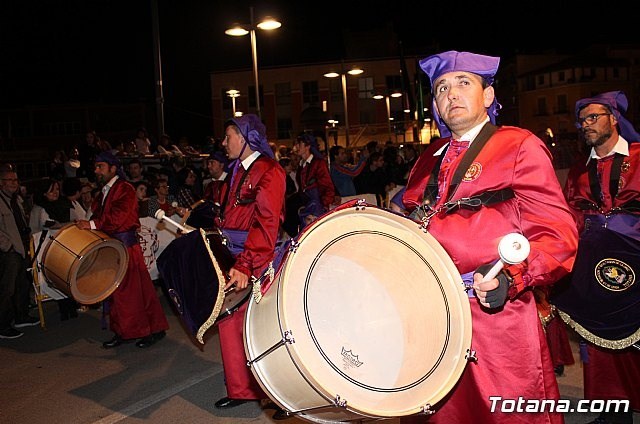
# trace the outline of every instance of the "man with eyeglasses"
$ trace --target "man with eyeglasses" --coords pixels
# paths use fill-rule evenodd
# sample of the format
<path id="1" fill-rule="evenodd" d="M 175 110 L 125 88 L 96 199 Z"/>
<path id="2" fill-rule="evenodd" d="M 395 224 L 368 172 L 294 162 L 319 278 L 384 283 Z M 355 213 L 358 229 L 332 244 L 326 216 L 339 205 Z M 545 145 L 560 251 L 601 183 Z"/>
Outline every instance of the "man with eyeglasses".
<path id="1" fill-rule="evenodd" d="M 12 166 L 8 164 L 0 164 L 0 339 L 16 339 L 24 334 L 16 328 L 36 325 L 40 322 L 38 318 L 29 316 L 29 294 L 31 285 L 27 270 L 29 266 L 29 245 L 30 231 L 22 205 L 22 200 L 19 195 L 19 182 L 17 174 Z"/>
<path id="2" fill-rule="evenodd" d="M 557 287 L 551 300 L 561 312 L 561 316 L 585 339 L 581 342 L 586 349 L 586 357 L 583 353 L 584 398 L 592 400 L 630 400 L 631 409 L 640 410 L 640 293 L 639 272 L 640 265 L 640 136 L 625 116 L 629 102 L 622 91 L 611 91 L 577 101 L 575 109 L 577 128 L 587 147 L 591 148 L 587 158 L 580 159 L 570 171 L 563 191 L 575 217 L 581 234 L 575 266 L 570 279 Z M 592 423 L 633 423 L 633 416 L 630 410 L 625 412 L 604 412 Z"/>

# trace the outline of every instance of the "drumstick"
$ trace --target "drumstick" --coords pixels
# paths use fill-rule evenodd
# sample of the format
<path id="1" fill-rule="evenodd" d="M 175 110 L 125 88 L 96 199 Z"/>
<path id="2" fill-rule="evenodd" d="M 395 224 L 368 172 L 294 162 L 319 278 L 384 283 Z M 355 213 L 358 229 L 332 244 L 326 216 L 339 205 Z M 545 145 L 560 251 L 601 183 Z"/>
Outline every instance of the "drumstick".
<path id="1" fill-rule="evenodd" d="M 522 234 L 516 233 L 511 233 L 504 236 L 501 240 L 498 246 L 498 251 L 500 258 L 483 278 L 482 282 L 487 282 L 493 279 L 501 270 L 505 264 L 517 264 L 523 262 L 528 256 L 530 252 L 530 245 L 527 239 Z"/>
<path id="2" fill-rule="evenodd" d="M 156 219 L 160 220 L 164 220 L 175 226 L 177 228 L 183 233 L 188 233 L 192 231 L 168 217 L 166 215 L 164 210 L 160 209 L 158 209 L 155 214 L 154 213 Z"/>

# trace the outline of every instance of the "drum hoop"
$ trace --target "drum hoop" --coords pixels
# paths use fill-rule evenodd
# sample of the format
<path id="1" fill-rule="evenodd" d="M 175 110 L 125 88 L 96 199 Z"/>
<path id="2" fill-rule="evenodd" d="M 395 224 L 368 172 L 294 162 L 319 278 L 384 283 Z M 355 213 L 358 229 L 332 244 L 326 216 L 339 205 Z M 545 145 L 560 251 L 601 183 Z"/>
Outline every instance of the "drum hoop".
<path id="1" fill-rule="evenodd" d="M 457 318 L 464 324 L 458 338 L 460 342 L 460 359 L 446 381 L 442 381 L 438 390 L 433 390 L 432 397 L 428 402 L 435 403 L 443 399 L 453 388 L 458 382 L 467 364 L 466 356 L 464 350 L 471 350 L 472 327 L 471 312 L 466 294 L 462 290 L 462 282 L 460 277 L 460 290 L 455 290 L 455 283 L 448 286 L 459 295 L 445 298 L 451 301 L 459 300 L 459 311 L 461 315 Z M 289 354 L 302 378 L 307 381 L 318 394 L 331 402 L 335 394 L 329 391 L 325 384 L 321 384 L 313 374 L 314 370 L 304 366 L 305 360 L 296 349 L 294 345 L 284 344 Z M 343 214 L 354 213 L 354 209 L 344 208 L 319 219 L 300 233 L 296 241 L 300 245 L 311 234 L 329 220 L 333 220 Z M 429 244 L 429 248 L 433 249 L 444 270 L 450 273 L 454 279 L 459 272 L 444 249 L 434 237 L 426 233 L 436 244 Z M 369 206 L 365 208 L 355 208 L 355 212 L 361 213 L 367 209 L 371 209 L 378 212 L 372 215 L 382 218 L 406 223 L 407 228 L 414 223 L 417 231 L 420 227 L 419 223 L 411 219 L 380 208 L 376 206 Z M 281 329 L 286 328 L 282 293 L 284 281 L 278 274 L 277 281 L 277 314 L 278 324 Z M 374 388 L 381 392 L 396 393 L 419 386 L 427 381 L 430 374 L 420 378 L 420 382 L 408 384 L 400 388 L 386 389 Z M 348 410 L 366 416 L 382 417 L 377 412 L 363 405 L 349 405 Z M 288 256 L 295 256 L 297 248 L 287 252 L 278 273 L 290 274 L 294 261 L 288 260 Z M 327 358 L 325 353 L 320 350 L 316 338 L 311 336 L 314 344 L 327 364 L 336 372 L 335 368 Z M 447 343 L 442 347 L 442 351 L 438 358 L 438 363 L 449 352 L 451 337 L 447 337 Z M 414 247 L 405 243 L 402 239 L 380 231 L 367 231 L 371 234 L 375 232 L 386 237 L 393 237 L 415 251 Z M 341 377 L 353 384 L 365 389 L 370 387 L 346 377 L 338 370 Z M 421 404 L 410 411 L 407 415 L 420 412 Z M 306 288 L 308 281 L 308 272 L 304 283 Z M 442 281 L 438 276 L 438 283 L 442 289 Z M 320 254 L 311 262 L 316 263 Z M 417 255 L 424 261 L 424 255 Z M 431 264 L 426 261 L 427 265 L 432 268 Z M 428 373 L 434 373 L 432 368 Z M 328 247 L 324 245 L 323 251 Z"/>
<path id="2" fill-rule="evenodd" d="M 605 348 L 618 350 L 630 347 L 640 341 L 640 327 L 632 334 L 622 339 L 614 340 L 607 339 L 597 336 L 588 330 L 571 317 L 570 315 L 558 309 L 556 309 L 559 315 L 565 323 L 575 330 L 578 334 L 586 340 L 594 344 Z"/>
<path id="3" fill-rule="evenodd" d="M 218 318 L 223 305 L 225 296 L 224 289 L 227 280 L 211 249 L 206 236 L 206 232 L 202 229 L 199 229 L 200 234 L 215 270 L 218 282 L 218 291 L 214 307 L 210 315 L 198 329 L 196 335 L 196 339 L 202 344 L 204 344 L 204 335 L 209 328 L 214 325 Z M 248 291 L 248 295 L 252 292 Z"/>

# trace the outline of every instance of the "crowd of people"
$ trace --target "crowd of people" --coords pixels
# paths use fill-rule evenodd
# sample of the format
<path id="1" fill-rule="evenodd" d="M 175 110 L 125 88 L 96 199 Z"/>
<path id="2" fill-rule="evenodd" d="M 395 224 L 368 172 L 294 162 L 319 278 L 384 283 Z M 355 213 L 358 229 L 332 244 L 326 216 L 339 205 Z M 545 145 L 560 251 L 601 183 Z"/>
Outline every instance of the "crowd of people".
<path id="1" fill-rule="evenodd" d="M 51 176 L 35 190 L 31 209 L 21 202 L 17 173 L 8 163 L 0 167 L 0 283 L 0 338 L 22 336 L 17 327 L 39 323 L 28 314 L 29 234 L 73 222 L 81 229 L 99 229 L 125 244 L 130 258 L 124 281 L 107 300 L 113 338 L 102 345 L 110 349 L 137 338 L 137 347 L 149 347 L 163 338 L 169 326 L 142 258 L 136 231 L 143 216 L 154 216 L 158 210 L 184 217 L 205 201 L 211 206 L 203 224 L 222 230 L 235 261 L 227 276 L 224 290 L 247 288 L 276 263 L 281 238 L 294 238 L 350 195 L 374 194 L 378 204 L 417 221 L 437 239 L 455 264 L 467 288 L 472 320 L 472 344 L 478 360 L 468 363 L 460 379 L 431 416 L 401 417 L 401 422 L 563 423 L 562 413 L 548 410 L 528 413 L 516 420 L 513 412 L 491 409 L 490 397 L 559 400 L 557 377 L 563 365 L 572 363 L 566 328 L 553 307 L 555 287 L 568 280 L 573 291 L 558 310 L 584 298 L 579 292 L 593 293 L 592 284 L 622 293 L 602 301 L 590 297 L 587 320 L 613 314 L 625 324 L 632 343 L 620 348 L 583 333 L 585 399 L 629 399 L 632 410 L 602 413 L 593 423 L 632 423 L 632 411 L 640 409 L 640 351 L 631 345 L 639 340 L 636 270 L 640 269 L 640 194 L 637 175 L 640 158 L 640 136 L 625 117 L 628 103 L 623 92 L 608 92 L 576 102 L 576 126 L 590 151 L 588 157 L 575 163 L 563 188 L 554 172 L 552 156 L 544 142 L 527 129 L 497 123 L 500 106 L 492 86 L 500 58 L 449 50 L 423 59 L 419 65 L 430 80 L 433 96 L 433 114 L 441 135 L 420 152 L 410 146 L 370 143 L 360 152 L 337 145 L 321 151 L 319 138 L 307 131 L 298 135 L 292 148 L 267 142 L 265 126 L 258 116 L 249 114 L 226 121 L 224 140 L 208 143 L 204 166 L 193 167 L 184 152 L 197 152 L 184 141 L 175 146 L 167 136 L 155 147 L 143 128 L 128 146 L 112 150 L 92 131 L 68 159 L 58 152 L 52 162 Z M 267 397 L 247 366 L 243 338 L 246 303 L 218 323 L 227 395 L 215 403 L 216 408 L 230 408 Z M 505 265 L 496 275 L 487 275 L 495 264 L 496 240 L 516 231 L 530 242 L 531 252 L 525 262 Z M 145 167 L 138 157 L 158 152 L 169 155 L 164 167 Z M 75 315 L 76 304 L 60 304 L 62 320 Z M 276 406 L 275 420 L 287 419 L 290 413 Z M 568 323 L 581 321 L 577 312 Z"/>

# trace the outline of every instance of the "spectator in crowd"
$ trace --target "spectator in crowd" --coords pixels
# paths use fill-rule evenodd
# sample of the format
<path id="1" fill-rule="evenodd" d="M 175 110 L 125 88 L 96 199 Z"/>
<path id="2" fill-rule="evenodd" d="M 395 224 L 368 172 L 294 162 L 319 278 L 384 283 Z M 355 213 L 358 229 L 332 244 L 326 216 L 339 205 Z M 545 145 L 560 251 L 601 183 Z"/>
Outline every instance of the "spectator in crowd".
<path id="1" fill-rule="evenodd" d="M 95 173 L 93 172 L 94 168 L 95 157 L 100 151 L 97 143 L 98 139 L 98 136 L 94 130 L 90 130 L 86 132 L 84 140 L 78 147 L 79 153 L 80 167 L 78 170 L 77 176 L 85 178 L 92 182 L 95 181 Z"/>
<path id="2" fill-rule="evenodd" d="M 140 218 L 149 216 L 149 197 L 147 196 L 148 184 L 147 180 L 141 180 L 133 183 L 136 193 L 136 198 L 138 202 L 138 213 Z"/>
<path id="3" fill-rule="evenodd" d="M 30 266 L 29 248 L 31 232 L 29 228 L 23 207 L 23 200 L 19 194 L 19 183 L 18 176 L 12 165 L 4 163 L 0 165 L 0 339 L 14 339 L 24 335 L 18 328 L 40 324 L 40 320 L 29 315 L 29 310 L 31 282 L 26 269 Z"/>
<path id="4" fill-rule="evenodd" d="M 144 167 L 141 160 L 137 158 L 132 158 L 129 162 L 127 166 L 127 181 L 133 184 L 134 183 L 146 180 L 144 173 Z"/>
<path id="5" fill-rule="evenodd" d="M 382 206 L 388 192 L 392 190 L 395 186 L 387 174 L 384 169 L 384 158 L 382 153 L 378 151 L 374 151 L 369 157 L 367 161 L 367 165 L 364 169 L 354 180 L 357 194 L 365 194 L 370 193 L 376 195 L 377 205 Z"/>
<path id="6" fill-rule="evenodd" d="M 154 191 L 155 194 L 149 197 L 148 208 L 148 215 L 154 217 L 157 211 L 161 209 L 165 212 L 166 216 L 171 216 L 176 213 L 177 203 L 174 196 L 169 193 L 169 186 L 168 179 L 160 177 L 156 179 L 153 185 Z"/>
<path id="7" fill-rule="evenodd" d="M 433 96 L 433 114 L 442 137 L 427 147 L 414 166 L 402 196 L 403 205 L 443 247 L 457 268 L 466 286 L 471 314 L 471 337 L 477 360 L 467 364 L 458 382 L 439 404 L 434 405 L 435 414 L 428 416 L 401 417 L 401 422 L 506 424 L 516 422 L 536 424 L 563 423 L 563 414 L 556 411 L 530 413 L 492 408 L 491 397 L 545 401 L 559 399 L 559 390 L 531 287 L 554 284 L 570 271 L 574 262 L 577 244 L 577 233 L 574 221 L 552 166 L 551 156 L 543 141 L 527 130 L 510 126 L 495 126 L 498 104 L 492 84 L 498 68 L 499 58 L 465 52 L 449 51 L 433 55 L 420 61 L 420 66 L 430 79 Z M 520 233 L 529 241 L 531 252 L 522 263 L 505 265 L 494 278 L 483 280 L 498 258 L 498 242 L 509 233 Z"/>
<path id="8" fill-rule="evenodd" d="M 91 206 L 95 195 L 97 190 L 92 183 L 88 182 L 83 182 L 80 192 L 80 197 L 79 202 L 85 212 L 86 219 L 90 219 L 91 213 Z"/>
<path id="9" fill-rule="evenodd" d="M 82 220 L 76 224 L 81 229 L 97 229 L 123 242 L 128 254 L 127 270 L 122 281 L 105 302 L 109 317 L 109 325 L 114 334 L 113 338 L 103 343 L 103 348 L 110 349 L 137 338 L 136 346 L 140 348 L 148 348 L 163 338 L 169 326 L 145 262 L 136 232 L 140 227 L 135 189 L 124 178 L 124 172 L 117 157 L 109 152 L 103 152 L 96 157 L 96 178 L 102 189 L 92 205 L 93 214 L 90 221 Z"/>
<path id="10" fill-rule="evenodd" d="M 151 155 L 151 142 L 148 136 L 147 130 L 144 128 L 139 128 L 136 133 L 136 137 L 133 141 L 135 147 L 135 151 L 140 155 Z"/>
<path id="11" fill-rule="evenodd" d="M 336 194 L 342 197 L 353 196 L 357 194 L 355 185 L 353 179 L 359 175 L 366 168 L 368 151 L 363 155 L 361 155 L 359 162 L 352 166 L 348 161 L 347 153 L 344 147 L 338 145 L 334 145 L 329 149 L 330 159 L 330 174 L 337 193 Z"/>
<path id="12" fill-rule="evenodd" d="M 80 168 L 81 164 L 79 157 L 79 152 L 77 147 L 72 147 L 69 151 L 67 158 L 64 163 L 65 173 L 65 177 L 70 178 L 77 177 L 79 168 Z"/>
<path id="13" fill-rule="evenodd" d="M 182 172 L 178 174 L 176 179 L 178 186 L 176 199 L 180 207 L 188 209 L 194 206 L 196 202 L 202 198 L 201 188 L 201 184 L 195 171 L 191 167 L 185 168 L 186 172 Z"/>
<path id="14" fill-rule="evenodd" d="M 71 201 L 67 196 L 61 196 L 61 183 L 54 179 L 46 179 L 41 181 L 34 194 L 34 205 L 31 211 L 30 222 L 30 226 L 33 233 L 44 231 L 59 229 L 72 222 L 72 211 L 76 212 Z M 56 301 L 59 309 L 60 317 L 62 321 L 78 317 L 77 310 L 79 306 L 73 298 L 66 297 Z M 67 190 L 72 191 L 69 185 L 74 183 L 67 183 Z M 79 194 L 79 189 L 76 188 L 76 193 L 72 197 Z M 84 219 L 82 216 L 78 219 Z"/>

